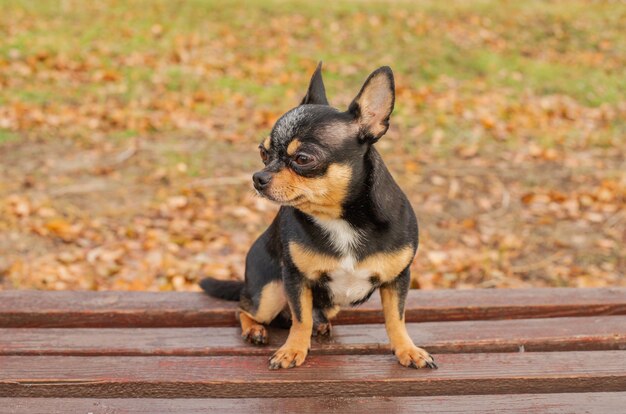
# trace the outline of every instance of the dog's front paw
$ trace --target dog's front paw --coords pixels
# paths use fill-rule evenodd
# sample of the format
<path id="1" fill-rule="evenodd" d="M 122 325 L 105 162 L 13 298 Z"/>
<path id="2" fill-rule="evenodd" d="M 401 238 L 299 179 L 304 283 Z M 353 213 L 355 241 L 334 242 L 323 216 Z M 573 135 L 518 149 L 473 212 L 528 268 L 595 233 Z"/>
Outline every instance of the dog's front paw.
<path id="1" fill-rule="evenodd" d="M 438 367 L 433 358 L 427 351 L 412 344 L 409 346 L 396 349 L 394 352 L 400 364 L 406 367 L 419 368 L 426 368 L 437 369 Z"/>
<path id="2" fill-rule="evenodd" d="M 241 337 L 246 341 L 252 344 L 257 345 L 264 345 L 268 343 L 268 334 L 266 328 L 262 325 L 252 325 L 243 331 Z"/>
<path id="3" fill-rule="evenodd" d="M 304 361 L 308 353 L 308 349 L 301 349 L 290 347 L 280 347 L 269 360 L 269 368 L 271 369 L 290 368 L 300 366 Z"/>

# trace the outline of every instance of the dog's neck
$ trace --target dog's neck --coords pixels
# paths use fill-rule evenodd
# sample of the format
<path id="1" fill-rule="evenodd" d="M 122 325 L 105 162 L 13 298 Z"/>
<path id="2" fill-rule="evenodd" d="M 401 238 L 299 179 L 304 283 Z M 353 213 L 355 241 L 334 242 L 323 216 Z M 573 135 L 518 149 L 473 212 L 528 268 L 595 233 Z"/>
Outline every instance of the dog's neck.
<path id="1" fill-rule="evenodd" d="M 365 155 L 361 171 L 354 176 L 360 178 L 352 183 L 349 195 L 343 205 L 343 218 L 358 228 L 372 225 L 376 227 L 383 226 L 396 217 L 403 205 L 400 201 L 405 197 L 388 170 L 377 150 L 372 146 Z"/>
<path id="2" fill-rule="evenodd" d="M 325 215 L 317 215 L 295 208 L 302 219 L 328 232 L 336 234 L 337 243 L 345 243 L 349 247 L 354 247 L 353 244 L 358 243 L 366 233 L 383 230 L 388 227 L 390 222 L 399 218 L 406 205 L 401 201 L 406 198 L 389 172 L 380 155 L 374 147 L 369 147 L 361 164 L 352 166 L 353 176 L 348 193 L 341 206 L 340 213 L 336 217 Z"/>

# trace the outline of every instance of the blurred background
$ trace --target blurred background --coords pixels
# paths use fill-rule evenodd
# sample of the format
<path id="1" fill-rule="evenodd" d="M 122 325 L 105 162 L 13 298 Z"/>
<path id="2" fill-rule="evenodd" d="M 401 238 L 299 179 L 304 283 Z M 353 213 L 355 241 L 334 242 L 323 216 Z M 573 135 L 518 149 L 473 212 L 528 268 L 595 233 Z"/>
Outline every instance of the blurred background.
<path id="1" fill-rule="evenodd" d="M 370 71 L 387 64 L 395 70 L 397 95 L 391 130 L 377 145 L 392 173 L 412 201 L 421 225 L 421 247 L 412 266 L 415 286 L 425 288 L 458 288 L 626 285 L 626 35 L 626 3 L 617 1 L 344 1 L 332 2 L 169 0 L 156 1 L 0 0 L 0 289 L 193 290 L 203 274 L 223 278 L 242 278 L 246 251 L 275 215 L 277 208 L 253 194 L 250 174 L 262 167 L 256 147 L 280 115 L 300 102 L 318 60 L 324 60 L 324 76 L 331 105 L 345 109 Z"/>

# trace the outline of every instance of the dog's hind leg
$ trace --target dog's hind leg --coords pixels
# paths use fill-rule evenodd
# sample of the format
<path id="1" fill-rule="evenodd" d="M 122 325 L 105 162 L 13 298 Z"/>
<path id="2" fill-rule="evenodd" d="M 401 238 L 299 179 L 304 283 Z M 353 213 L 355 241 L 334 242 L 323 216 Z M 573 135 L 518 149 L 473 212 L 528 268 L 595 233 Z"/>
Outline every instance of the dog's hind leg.
<path id="1" fill-rule="evenodd" d="M 268 343 L 268 339 L 267 330 L 265 326 L 259 323 L 243 311 L 239 313 L 239 317 L 242 330 L 242 338 L 246 341 L 256 345 L 264 345 Z"/>
<path id="2" fill-rule="evenodd" d="M 266 284 L 258 294 L 253 297 L 250 296 L 244 291 L 241 298 L 239 317 L 242 329 L 242 338 L 248 342 L 257 345 L 263 345 L 268 343 L 268 337 L 267 330 L 264 324 L 269 324 L 285 307 L 287 303 L 283 288 L 281 281 L 274 280 Z"/>
<path id="3" fill-rule="evenodd" d="M 314 308 L 313 317 L 313 336 L 316 337 L 326 338 L 330 338 L 332 334 L 332 327 L 330 319 L 334 318 L 339 311 L 340 310 L 338 306 L 333 307 L 324 309 Z"/>

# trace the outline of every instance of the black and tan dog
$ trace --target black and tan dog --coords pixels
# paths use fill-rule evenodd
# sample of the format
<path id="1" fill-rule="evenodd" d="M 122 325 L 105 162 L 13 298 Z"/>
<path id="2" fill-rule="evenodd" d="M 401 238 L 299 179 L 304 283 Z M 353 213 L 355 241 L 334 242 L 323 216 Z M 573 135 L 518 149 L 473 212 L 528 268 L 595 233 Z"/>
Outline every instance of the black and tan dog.
<path id="1" fill-rule="evenodd" d="M 393 73 L 389 67 L 381 67 L 370 75 L 346 112 L 329 107 L 322 78 L 320 64 L 313 75 L 306 95 L 300 105 L 286 113 L 277 121 L 270 135 L 260 145 L 260 156 L 266 167 L 253 175 L 254 187 L 260 195 L 282 205 L 271 226 L 255 241 L 247 256 L 245 282 L 221 281 L 209 278 L 200 284 L 211 296 L 240 301 L 240 320 L 244 338 L 255 344 L 267 344 L 266 324 L 285 317 L 286 309 L 292 322 L 287 342 L 270 358 L 270 369 L 287 368 L 302 365 L 307 355 L 313 335 L 330 335 L 330 318 L 337 314 L 341 306 L 351 306 L 363 303 L 379 288 L 381 296 L 386 328 L 393 350 L 401 365 L 417 368 L 425 367 L 436 368 L 433 358 L 424 350 L 414 345 L 405 328 L 404 306 L 410 281 L 410 266 L 418 245 L 418 226 L 411 205 L 388 171 L 374 145 L 387 131 L 395 97 Z"/>

